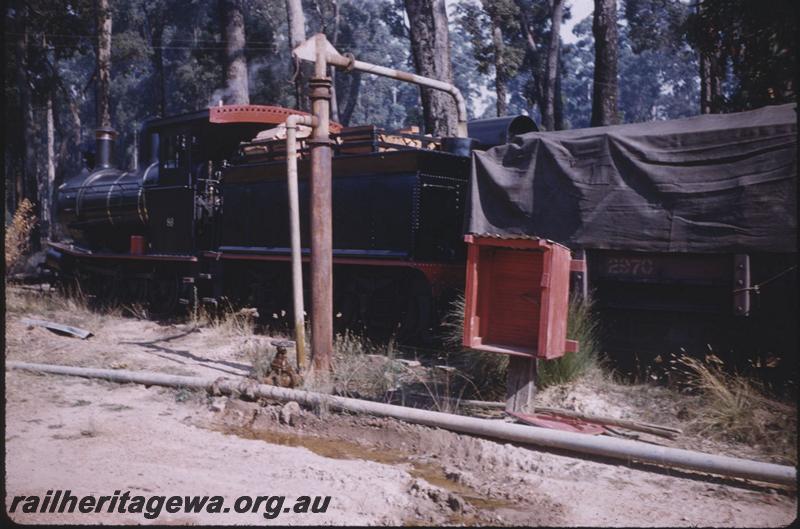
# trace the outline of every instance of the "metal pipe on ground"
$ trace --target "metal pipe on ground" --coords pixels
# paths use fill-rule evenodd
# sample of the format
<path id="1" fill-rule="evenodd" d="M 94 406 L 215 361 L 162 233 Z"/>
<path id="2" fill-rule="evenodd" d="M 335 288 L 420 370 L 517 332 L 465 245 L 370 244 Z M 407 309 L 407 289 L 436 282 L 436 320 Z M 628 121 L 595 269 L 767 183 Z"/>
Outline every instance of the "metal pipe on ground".
<path id="1" fill-rule="evenodd" d="M 290 215 L 291 255 L 293 299 L 296 351 L 298 372 L 305 369 L 306 350 L 302 272 L 298 183 L 297 154 L 297 147 L 296 134 L 298 125 L 314 126 L 315 119 L 311 116 L 296 115 L 290 115 L 285 122 L 286 132 L 287 158 L 287 183 Z"/>
<path id="2" fill-rule="evenodd" d="M 796 468 L 785 466 L 654 445 L 623 439 L 593 436 L 508 423 L 386 404 L 266 385 L 258 385 L 254 391 L 255 396 L 280 401 L 295 401 L 308 407 L 321 406 L 331 409 L 387 417 L 417 424 L 517 443 L 528 444 L 618 459 L 629 463 L 634 461 L 691 470 L 700 472 L 786 485 L 796 485 L 797 477 Z M 11 361 L 6 363 L 7 368 L 54 374 L 96 378 L 122 383 L 135 383 L 147 385 L 208 389 L 216 381 L 200 377 L 192 377 L 146 372 L 84 368 L 58 365 L 38 364 Z M 220 392 L 228 394 L 238 391 L 237 383 L 222 380 L 215 383 Z"/>

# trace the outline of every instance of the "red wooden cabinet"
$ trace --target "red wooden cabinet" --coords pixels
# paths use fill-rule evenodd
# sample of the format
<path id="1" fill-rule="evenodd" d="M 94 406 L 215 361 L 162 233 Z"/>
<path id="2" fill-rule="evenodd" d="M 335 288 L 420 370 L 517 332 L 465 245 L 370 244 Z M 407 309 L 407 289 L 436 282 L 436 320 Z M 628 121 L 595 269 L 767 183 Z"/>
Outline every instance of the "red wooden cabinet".
<path id="1" fill-rule="evenodd" d="M 577 342 L 566 339 L 566 333 L 569 293 L 569 277 L 572 260 L 570 250 L 562 245 L 544 239 L 525 237 L 510 238 L 487 236 L 467 235 L 468 255 L 465 298 L 464 345 L 470 348 L 500 353 L 549 359 L 561 356 L 566 352 L 577 350 Z"/>

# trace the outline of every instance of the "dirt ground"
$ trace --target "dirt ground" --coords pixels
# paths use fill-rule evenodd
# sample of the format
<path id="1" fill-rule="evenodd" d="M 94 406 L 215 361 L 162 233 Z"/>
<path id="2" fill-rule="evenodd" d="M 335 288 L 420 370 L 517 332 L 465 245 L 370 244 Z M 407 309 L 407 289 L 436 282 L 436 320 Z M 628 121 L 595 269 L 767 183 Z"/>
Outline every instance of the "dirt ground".
<path id="1" fill-rule="evenodd" d="M 797 490 L 668 470 L 579 458 L 566 454 L 486 440 L 391 420 L 307 410 L 295 411 L 286 423 L 281 404 L 209 396 L 203 393 L 6 370 L 5 383 L 6 508 L 15 495 L 43 495 L 47 490 L 70 489 L 75 494 L 111 495 L 117 490 L 146 495 L 222 495 L 231 503 L 238 495 L 332 496 L 326 514 L 284 514 L 267 521 L 260 512 L 243 514 L 163 514 L 154 521 L 137 514 L 9 514 L 19 523 L 188 524 L 457 524 L 572 526 L 787 526 L 797 517 Z M 130 318 L 97 315 L 67 308 L 48 309 L 16 300 L 6 313 L 6 360 L 137 370 L 237 379 L 251 370 L 245 351 L 256 342 L 270 343 L 269 337 L 241 335 L 222 328 L 161 324 Z M 95 336 L 83 341 L 20 323 L 22 317 L 41 317 L 88 328 Z M 604 395 L 606 402 L 622 396 Z"/>

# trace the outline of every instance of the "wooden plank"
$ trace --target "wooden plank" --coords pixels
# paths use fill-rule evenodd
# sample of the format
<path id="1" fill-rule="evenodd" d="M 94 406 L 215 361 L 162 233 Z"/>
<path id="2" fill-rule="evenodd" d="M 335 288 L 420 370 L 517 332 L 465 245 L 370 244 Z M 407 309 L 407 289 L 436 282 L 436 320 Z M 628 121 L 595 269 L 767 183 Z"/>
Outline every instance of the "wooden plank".
<path id="1" fill-rule="evenodd" d="M 643 432 L 672 439 L 683 433 L 680 429 L 637 421 L 604 416 L 589 415 L 571 410 L 537 406 L 534 410 L 538 413 L 543 413 L 574 418 L 589 422 L 605 425 L 617 426 L 631 430 Z"/>
<path id="2" fill-rule="evenodd" d="M 509 356 L 509 361 L 507 375 L 507 399 L 505 408 L 507 412 L 521 412 L 525 413 L 534 411 L 534 399 L 536 391 L 535 383 L 536 377 L 536 359 L 517 356 Z"/>

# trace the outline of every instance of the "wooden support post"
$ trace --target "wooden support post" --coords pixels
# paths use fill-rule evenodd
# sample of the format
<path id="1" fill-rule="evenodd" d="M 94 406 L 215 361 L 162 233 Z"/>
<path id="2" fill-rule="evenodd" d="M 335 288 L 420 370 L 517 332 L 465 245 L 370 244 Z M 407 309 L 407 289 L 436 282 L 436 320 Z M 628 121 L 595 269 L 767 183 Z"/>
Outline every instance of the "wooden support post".
<path id="1" fill-rule="evenodd" d="M 570 268 L 570 281 L 571 293 L 584 302 L 588 299 L 588 268 L 586 258 L 586 253 L 584 249 L 578 249 L 573 251 L 573 257 Z"/>
<path id="2" fill-rule="evenodd" d="M 537 359 L 533 357 L 527 357 L 510 355 L 507 373 L 507 392 L 506 411 L 513 412 L 532 413 L 534 410 L 534 399 L 536 391 L 536 385 Z"/>

